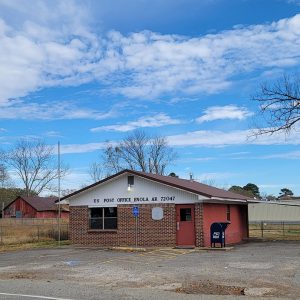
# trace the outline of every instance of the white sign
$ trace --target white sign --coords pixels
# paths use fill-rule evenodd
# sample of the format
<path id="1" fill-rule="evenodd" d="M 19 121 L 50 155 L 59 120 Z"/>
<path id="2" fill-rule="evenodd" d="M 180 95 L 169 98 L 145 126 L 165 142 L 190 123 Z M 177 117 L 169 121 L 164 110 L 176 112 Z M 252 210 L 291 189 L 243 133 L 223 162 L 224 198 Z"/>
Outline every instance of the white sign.
<path id="1" fill-rule="evenodd" d="M 174 202 L 175 204 L 175 196 L 171 195 L 173 196 L 168 196 L 148 197 L 133 197 L 107 198 L 99 199 L 101 198 L 94 198 L 93 200 L 93 204 L 102 204 L 100 203 L 107 204 L 134 204 L 141 203 L 145 204 L 150 203 L 170 203 Z"/>
<path id="2" fill-rule="evenodd" d="M 159 220 L 163 219 L 163 209 L 160 207 L 156 207 L 152 208 L 152 219 L 155 220 Z"/>

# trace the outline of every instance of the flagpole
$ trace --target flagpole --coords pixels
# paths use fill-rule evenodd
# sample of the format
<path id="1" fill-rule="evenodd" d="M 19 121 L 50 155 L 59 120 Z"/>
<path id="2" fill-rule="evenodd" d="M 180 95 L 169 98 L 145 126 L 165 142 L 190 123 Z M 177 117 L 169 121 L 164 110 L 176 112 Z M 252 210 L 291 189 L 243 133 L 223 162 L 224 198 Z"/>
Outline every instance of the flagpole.
<path id="1" fill-rule="evenodd" d="M 60 247 L 61 241 L 61 205 L 60 201 L 61 195 L 61 170 L 60 153 L 60 143 L 58 140 L 58 244 Z"/>

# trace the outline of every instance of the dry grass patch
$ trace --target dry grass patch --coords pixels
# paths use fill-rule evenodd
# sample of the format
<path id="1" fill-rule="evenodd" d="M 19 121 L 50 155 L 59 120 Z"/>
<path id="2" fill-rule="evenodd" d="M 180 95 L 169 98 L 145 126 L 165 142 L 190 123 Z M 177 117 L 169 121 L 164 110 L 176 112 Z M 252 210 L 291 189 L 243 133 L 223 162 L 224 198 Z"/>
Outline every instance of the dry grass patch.
<path id="1" fill-rule="evenodd" d="M 264 223 L 260 224 L 250 224 L 249 227 L 249 233 L 250 237 L 256 238 L 260 238 L 276 240 L 287 240 L 296 241 L 300 240 L 300 224 L 276 224 Z"/>
<path id="2" fill-rule="evenodd" d="M 13 251 L 30 249 L 39 248 L 56 248 L 59 246 L 57 241 L 45 241 L 41 242 L 23 243 L 10 244 L 6 245 L 5 244 L 0 245 L 0 252 L 4 252 Z M 68 241 L 61 241 L 61 243 L 59 243 L 63 246 L 68 245 L 71 243 Z"/>
<path id="3" fill-rule="evenodd" d="M 218 284 L 208 280 L 205 281 L 193 282 L 184 283 L 181 288 L 176 288 L 176 292 L 188 294 L 196 294 L 215 295 L 234 295 L 239 296 L 244 295 L 244 287 L 236 286 L 230 286 Z"/>
<path id="4" fill-rule="evenodd" d="M 52 224 L 50 220 L 48 220 L 49 223 L 45 222 L 42 220 L 38 220 L 38 222 L 29 224 L 27 220 L 20 222 L 18 220 L 14 220 L 17 222 L 12 222 L 11 220 L 7 221 L 5 219 L 0 221 L 0 243 L 5 244 L 16 244 L 36 242 L 47 241 L 58 240 L 58 224 Z M 61 240 L 68 240 L 68 223 L 62 223 L 60 227 L 61 236 Z M 36 221 L 30 220 L 32 222 Z"/>

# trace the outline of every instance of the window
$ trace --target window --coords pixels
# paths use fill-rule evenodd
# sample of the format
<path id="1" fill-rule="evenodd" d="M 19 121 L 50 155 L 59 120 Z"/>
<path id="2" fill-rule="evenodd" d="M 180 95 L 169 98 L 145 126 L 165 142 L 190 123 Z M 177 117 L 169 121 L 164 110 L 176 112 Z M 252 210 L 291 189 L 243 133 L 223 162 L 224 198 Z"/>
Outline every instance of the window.
<path id="1" fill-rule="evenodd" d="M 230 205 L 227 205 L 227 209 L 226 213 L 227 217 L 227 221 L 230 221 L 231 216 L 230 215 Z"/>
<path id="2" fill-rule="evenodd" d="M 128 175 L 128 191 L 131 191 L 133 187 L 134 183 L 134 176 L 130 175 L 129 177 Z"/>
<path id="3" fill-rule="evenodd" d="M 128 175 L 128 185 L 133 186 L 134 184 L 134 176 L 130 175 L 129 177 Z"/>
<path id="4" fill-rule="evenodd" d="M 117 229 L 117 207 L 107 207 L 103 208 L 90 208 L 90 229 L 98 229 L 102 230 L 113 229 Z"/>
<path id="5" fill-rule="evenodd" d="M 192 219 L 191 208 L 181 208 L 180 211 L 180 221 L 192 221 Z"/>

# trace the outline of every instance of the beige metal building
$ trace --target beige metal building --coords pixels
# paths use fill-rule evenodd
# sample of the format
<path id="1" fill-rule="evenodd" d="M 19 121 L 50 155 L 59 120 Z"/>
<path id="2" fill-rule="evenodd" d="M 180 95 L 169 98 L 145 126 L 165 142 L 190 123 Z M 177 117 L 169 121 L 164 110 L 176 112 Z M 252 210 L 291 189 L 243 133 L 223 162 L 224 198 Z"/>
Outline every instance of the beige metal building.
<path id="1" fill-rule="evenodd" d="M 266 221 L 290 221 L 294 222 L 296 221 L 300 222 L 300 201 L 294 200 L 289 201 L 287 200 L 277 202 L 269 202 L 253 203 L 248 205 L 249 212 L 249 222 Z"/>

